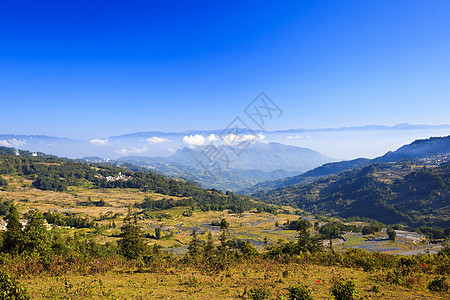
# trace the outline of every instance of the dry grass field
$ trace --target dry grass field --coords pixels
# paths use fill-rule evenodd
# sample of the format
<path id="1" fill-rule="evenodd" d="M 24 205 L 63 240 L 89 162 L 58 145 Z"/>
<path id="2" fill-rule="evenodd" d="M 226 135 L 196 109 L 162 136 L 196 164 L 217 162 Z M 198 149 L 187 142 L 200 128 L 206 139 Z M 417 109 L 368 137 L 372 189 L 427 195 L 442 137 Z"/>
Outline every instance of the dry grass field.
<path id="1" fill-rule="evenodd" d="M 249 262 L 230 265 L 227 270 L 211 273 L 201 273 L 196 268 L 188 267 L 181 269 L 170 267 L 159 270 L 142 270 L 136 273 L 131 270 L 118 270 L 100 274 L 83 276 L 74 274 L 58 277 L 42 277 L 19 280 L 23 285 L 27 287 L 33 299 L 208 299 L 252 299 L 251 294 L 252 289 L 263 289 L 271 295 L 270 299 L 287 299 L 288 292 L 287 287 L 298 284 L 307 284 L 310 288 L 313 299 L 333 299 L 330 293 L 332 278 L 338 275 L 355 280 L 360 299 L 445 299 L 445 295 L 430 292 L 426 288 L 427 277 L 418 277 L 413 289 L 392 285 L 381 284 L 377 279 L 377 274 L 372 274 L 357 270 L 339 267 L 326 267 L 309 264 L 293 264 L 258 262 Z"/>

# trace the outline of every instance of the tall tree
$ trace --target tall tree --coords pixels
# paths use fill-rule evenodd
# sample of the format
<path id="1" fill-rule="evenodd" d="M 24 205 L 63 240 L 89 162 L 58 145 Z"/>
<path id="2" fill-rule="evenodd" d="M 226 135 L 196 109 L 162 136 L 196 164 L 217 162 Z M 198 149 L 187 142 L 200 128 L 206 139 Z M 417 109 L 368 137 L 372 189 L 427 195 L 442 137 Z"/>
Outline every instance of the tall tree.
<path id="1" fill-rule="evenodd" d="M 322 246 L 322 241 L 317 237 L 312 235 L 311 230 L 308 229 L 312 227 L 312 225 L 309 221 L 305 219 L 301 219 L 298 223 L 298 228 L 297 230 L 299 234 L 297 245 L 300 252 L 308 251 L 309 252 L 315 252 L 322 251 L 323 247 Z"/>
<path id="2" fill-rule="evenodd" d="M 160 227 L 156 227 L 155 230 L 155 237 L 157 240 L 161 239 L 161 229 Z"/>
<path id="3" fill-rule="evenodd" d="M 7 221 L 6 232 L 4 236 L 3 243 L 3 252 L 11 253 L 16 255 L 21 253 L 23 249 L 24 241 L 23 237 L 22 226 L 20 222 L 20 217 L 17 208 L 13 203 L 9 207 L 7 216 L 5 218 Z"/>
<path id="4" fill-rule="evenodd" d="M 24 241 L 24 251 L 29 252 L 36 252 L 40 254 L 45 254 L 49 252 L 51 248 L 51 243 L 50 236 L 44 223 L 44 219 L 42 213 L 36 210 L 30 210 L 26 215 L 27 221 L 27 225 L 23 231 Z"/>
<path id="5" fill-rule="evenodd" d="M 213 238 L 211 232 L 208 233 L 208 234 L 206 243 L 204 247 L 204 255 L 207 257 L 213 256 L 215 249 Z"/>
<path id="6" fill-rule="evenodd" d="M 194 229 L 192 233 L 192 239 L 188 247 L 188 255 L 193 258 L 195 259 L 198 258 L 201 253 L 202 249 L 202 243 L 199 238 L 196 229 Z"/>
<path id="7" fill-rule="evenodd" d="M 143 233 L 141 228 L 138 224 L 136 214 L 131 214 L 130 209 L 121 229 L 121 237 L 118 243 L 120 253 L 128 259 L 136 259 L 140 257 L 145 253 L 147 246 L 145 242 Z"/>

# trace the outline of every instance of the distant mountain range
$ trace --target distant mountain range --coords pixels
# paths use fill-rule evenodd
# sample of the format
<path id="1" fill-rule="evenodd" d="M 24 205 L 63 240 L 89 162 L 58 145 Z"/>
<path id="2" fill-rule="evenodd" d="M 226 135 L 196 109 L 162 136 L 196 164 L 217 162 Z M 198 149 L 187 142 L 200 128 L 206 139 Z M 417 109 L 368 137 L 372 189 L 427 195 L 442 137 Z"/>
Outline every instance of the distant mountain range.
<path id="1" fill-rule="evenodd" d="M 266 142 L 274 142 L 312 149 L 331 157 L 376 157 L 413 139 L 448 135 L 450 131 L 450 125 L 413 125 L 404 123 L 392 126 L 374 125 L 357 126 L 336 128 L 295 129 L 268 131 L 255 130 L 252 132 Z M 89 156 L 95 156 L 105 159 L 115 159 L 125 156 L 168 157 L 183 147 L 190 146 L 185 139 L 189 137 L 199 137 L 206 138 L 212 135 L 219 138 L 225 132 L 221 129 L 214 130 L 194 130 L 175 132 L 147 131 L 107 137 L 99 137 L 84 140 L 40 135 L 0 134 L 0 146 L 13 147 L 31 151 L 49 153 L 63 157 L 78 158 Z"/>
<path id="2" fill-rule="evenodd" d="M 267 143 L 255 142 L 245 149 L 238 149 L 224 145 L 218 146 L 216 150 L 221 153 L 221 157 L 216 160 L 220 169 L 215 172 L 208 170 L 202 160 L 207 148 L 200 147 L 192 148 L 185 147 L 168 157 L 150 157 L 128 156 L 117 159 L 119 163 L 129 163 L 137 166 L 155 170 L 172 177 L 182 177 L 200 184 L 205 187 L 234 191 L 241 188 L 246 188 L 262 180 L 277 179 L 301 173 L 333 160 L 315 151 L 304 148 L 273 143 Z"/>
<path id="3" fill-rule="evenodd" d="M 13 147 L 30 151 L 48 153 L 62 157 L 77 158 L 86 157 L 87 161 L 110 162 L 117 160 L 122 164 L 133 164 L 137 168 L 145 168 L 174 177 L 180 177 L 201 184 L 206 187 L 236 191 L 241 190 L 245 193 L 253 193 L 259 190 L 309 182 L 315 179 L 369 163 L 368 159 L 353 160 L 354 157 L 376 157 L 407 142 L 417 138 L 448 135 L 450 131 L 450 125 L 421 125 L 400 124 L 393 126 L 370 125 L 338 128 L 297 129 L 266 131 L 255 130 L 253 146 L 237 156 L 223 144 L 223 130 L 214 130 L 171 132 L 148 131 L 87 140 L 80 140 L 37 135 L 0 134 L 0 146 Z M 214 140 L 218 143 L 219 150 L 224 150 L 231 161 L 221 168 L 220 176 L 213 177 L 201 167 L 195 157 L 202 156 L 197 150 Z M 350 157 L 337 164 L 326 164 L 336 160 L 328 157 Z M 383 158 L 387 161 L 394 159 L 388 157 L 399 153 L 389 153 Z M 262 181 L 280 180 L 276 182 L 262 182 Z M 310 170 L 325 164 L 320 169 Z M 283 179 L 298 175 L 299 177 Z"/>
<path id="4" fill-rule="evenodd" d="M 216 151 L 228 159 L 227 164 L 224 157 L 222 160 L 224 169 L 235 169 L 254 170 L 273 171 L 281 169 L 289 171 L 299 172 L 303 172 L 329 161 L 334 160 L 328 157 L 310 149 L 274 143 L 261 143 L 257 142 L 252 144 L 247 148 L 235 151 L 233 147 L 229 147 L 225 145 L 218 146 Z M 154 157 L 156 158 L 133 156 L 122 157 L 116 160 L 130 162 L 143 161 L 147 163 L 152 163 L 181 164 L 189 166 L 195 166 L 199 164 L 199 158 L 206 149 L 202 147 L 192 148 L 185 147 L 168 157 Z"/>

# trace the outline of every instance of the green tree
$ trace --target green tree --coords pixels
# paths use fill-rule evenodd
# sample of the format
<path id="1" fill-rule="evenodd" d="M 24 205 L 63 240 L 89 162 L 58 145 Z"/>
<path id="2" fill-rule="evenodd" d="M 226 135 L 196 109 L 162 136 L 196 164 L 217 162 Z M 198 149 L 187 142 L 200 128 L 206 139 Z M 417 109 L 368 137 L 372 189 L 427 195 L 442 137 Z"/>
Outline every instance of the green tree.
<path id="1" fill-rule="evenodd" d="M 230 224 L 229 223 L 225 218 L 223 218 L 220 223 L 220 227 L 222 230 L 226 230 L 228 229 Z"/>
<path id="2" fill-rule="evenodd" d="M 25 300 L 30 299 L 30 297 L 26 289 L 18 284 L 15 280 L 10 277 L 10 275 L 2 271 L 0 271 L 0 299 L 4 299 Z"/>
<path id="3" fill-rule="evenodd" d="M 335 277 L 332 281 L 332 286 L 330 290 L 331 294 L 333 295 L 336 300 L 352 300 L 358 298 L 358 290 L 357 290 L 355 281 L 351 279 L 346 279 L 339 277 Z"/>
<path id="4" fill-rule="evenodd" d="M 307 285 L 292 285 L 287 288 L 289 292 L 288 299 L 291 300 L 312 300 L 311 291 L 308 287 Z"/>
<path id="5" fill-rule="evenodd" d="M 373 234 L 377 232 L 375 227 L 373 226 L 364 226 L 361 231 L 363 235 L 368 235 Z"/>
<path id="6" fill-rule="evenodd" d="M 209 232 L 207 238 L 206 245 L 205 243 L 204 249 L 203 251 L 205 256 L 209 257 L 213 255 L 215 250 L 215 248 L 213 238 L 211 232 Z"/>
<path id="7" fill-rule="evenodd" d="M 9 210 L 9 208 L 12 202 L 11 200 L 9 201 L 1 201 L 0 199 L 0 215 L 2 216 L 6 216 Z"/>
<path id="8" fill-rule="evenodd" d="M 256 248 L 248 242 L 245 242 L 241 247 L 240 249 L 243 255 L 246 256 L 255 256 L 259 255 L 259 254 Z"/>
<path id="9" fill-rule="evenodd" d="M 155 237 L 157 240 L 161 239 L 161 229 L 160 227 L 156 227 L 155 230 Z"/>
<path id="10" fill-rule="evenodd" d="M 298 228 L 297 230 L 299 234 L 297 245 L 300 252 L 308 251 L 309 252 L 317 252 L 322 251 L 323 247 L 322 246 L 322 241 L 317 237 L 312 235 L 310 228 L 312 227 L 312 225 L 309 221 L 305 219 L 301 219 L 298 223 Z"/>
<path id="11" fill-rule="evenodd" d="M 7 180 L 3 179 L 5 178 L 0 177 L 0 187 L 5 186 L 9 185 L 8 184 Z"/>
<path id="12" fill-rule="evenodd" d="M 338 238 L 340 235 L 341 230 L 340 229 L 339 223 L 335 222 L 330 222 L 320 228 L 319 231 L 324 237 L 325 238 L 330 240 L 336 238 Z"/>
<path id="13" fill-rule="evenodd" d="M 218 250 L 219 254 L 227 256 L 226 255 L 228 254 L 227 241 L 227 233 L 225 229 L 221 229 L 220 232 L 219 238 L 220 244 L 218 247 Z"/>
<path id="14" fill-rule="evenodd" d="M 388 229 L 387 230 L 388 238 L 389 240 L 393 240 L 393 242 L 396 238 L 396 233 L 394 229 L 390 228 Z"/>
<path id="15" fill-rule="evenodd" d="M 330 222 L 320 228 L 319 231 L 322 234 L 323 238 L 324 238 L 329 240 L 329 246 L 332 251 L 334 251 L 332 245 L 332 239 L 340 237 L 341 229 L 340 230 L 341 224 L 338 222 Z"/>
<path id="16" fill-rule="evenodd" d="M 188 253 L 189 257 L 196 259 L 197 258 L 200 256 L 202 249 L 202 243 L 199 238 L 196 229 L 194 229 L 192 233 L 192 239 L 189 244 L 188 249 Z"/>
<path id="17" fill-rule="evenodd" d="M 42 213 L 36 210 L 30 210 L 26 215 L 27 221 L 27 225 L 23 231 L 24 243 L 24 251 L 29 252 L 36 252 L 40 254 L 44 254 L 48 253 L 51 249 L 51 243 L 50 236 L 44 223 L 44 219 Z"/>
<path id="18" fill-rule="evenodd" d="M 121 236 L 118 242 L 119 249 L 120 253 L 128 259 L 136 259 L 142 256 L 146 251 L 147 246 L 144 239 L 142 230 L 138 223 L 136 214 L 131 214 L 130 209 L 121 229 Z"/>
<path id="19" fill-rule="evenodd" d="M 9 207 L 7 216 L 5 218 L 7 221 L 6 231 L 4 235 L 3 242 L 3 252 L 11 253 L 16 255 L 21 253 L 23 249 L 24 243 L 22 228 L 20 221 L 20 217 L 17 208 L 13 203 Z"/>

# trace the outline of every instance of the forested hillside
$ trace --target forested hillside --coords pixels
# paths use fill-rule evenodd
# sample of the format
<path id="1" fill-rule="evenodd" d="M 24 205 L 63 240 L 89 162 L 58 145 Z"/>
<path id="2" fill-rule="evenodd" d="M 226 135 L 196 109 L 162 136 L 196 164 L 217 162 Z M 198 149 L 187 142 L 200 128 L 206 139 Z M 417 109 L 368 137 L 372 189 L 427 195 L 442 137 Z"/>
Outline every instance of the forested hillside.
<path id="1" fill-rule="evenodd" d="M 250 188 L 241 191 L 240 193 L 247 195 L 250 195 L 262 190 L 266 190 L 288 186 L 293 185 L 297 185 L 309 183 L 326 176 L 334 174 L 351 169 L 357 167 L 366 165 L 370 163 L 370 159 L 361 158 L 348 161 L 344 161 L 332 163 L 327 163 L 314 169 L 299 175 L 271 181 L 267 181 L 257 184 Z"/>
<path id="2" fill-rule="evenodd" d="M 450 149 L 450 135 L 443 137 L 432 137 L 428 139 L 417 140 L 407 145 L 401 147 L 395 151 L 391 151 L 382 156 L 372 159 L 360 158 L 348 161 L 343 161 L 325 164 L 314 169 L 299 175 L 282 179 L 262 182 L 257 184 L 252 187 L 240 191 L 241 194 L 250 195 L 262 190 L 266 190 L 284 187 L 291 185 L 299 185 L 309 183 L 322 177 L 335 174 L 358 167 L 364 166 L 376 162 L 394 162 L 405 159 L 411 160 L 427 160 L 431 158 L 436 158 L 441 161 L 449 161 Z"/>
<path id="3" fill-rule="evenodd" d="M 420 159 L 442 154 L 450 154 L 450 136 L 445 137 L 432 137 L 428 139 L 423 139 L 415 141 L 410 144 L 403 146 L 393 152 L 389 152 L 382 156 L 378 158 L 374 159 L 374 162 L 391 162 L 396 161 L 402 159 Z"/>
<path id="4" fill-rule="evenodd" d="M 173 205 L 197 205 L 203 210 L 221 210 L 228 209 L 239 212 L 262 206 L 248 197 L 235 194 L 230 192 L 224 193 L 217 190 L 207 190 L 192 183 L 168 178 L 151 172 L 137 172 L 124 168 L 99 164 L 89 164 L 39 153 L 34 156 L 29 151 L 17 151 L 12 148 L 0 147 L 0 176 L 7 175 L 22 176 L 33 181 L 34 188 L 64 192 L 71 186 L 81 186 L 92 189 L 113 188 L 134 188 L 170 196 L 186 197 L 186 201 L 182 201 Z M 0 184 L 7 184 L 6 180 L 1 180 Z"/>
<path id="5" fill-rule="evenodd" d="M 375 163 L 325 178 L 306 185 L 297 185 L 280 188 L 269 191 L 260 191 L 254 195 L 257 199 L 271 203 L 295 206 L 316 213 L 326 213 L 337 216 L 346 217 L 351 217 L 355 216 L 372 218 L 388 224 L 402 223 L 410 226 L 417 227 L 423 225 L 437 225 L 443 227 L 450 227 L 450 163 L 435 167 L 431 167 L 416 161 L 404 161 L 397 163 Z"/>

